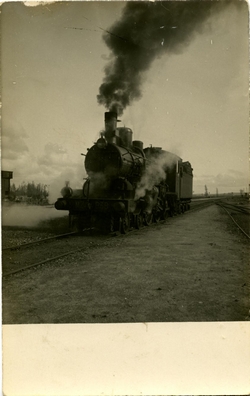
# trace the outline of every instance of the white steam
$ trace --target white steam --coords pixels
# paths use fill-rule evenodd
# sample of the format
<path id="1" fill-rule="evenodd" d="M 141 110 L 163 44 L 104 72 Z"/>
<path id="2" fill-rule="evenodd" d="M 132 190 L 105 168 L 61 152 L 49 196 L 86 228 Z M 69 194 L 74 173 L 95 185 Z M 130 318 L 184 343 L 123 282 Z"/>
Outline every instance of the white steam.
<path id="1" fill-rule="evenodd" d="M 17 204 L 12 204 L 8 205 L 2 205 L 2 226 L 16 226 L 33 227 L 37 226 L 40 222 L 52 219 L 61 217 L 67 215 L 67 212 L 63 211 L 58 211 L 53 207 L 39 206 L 35 205 Z"/>
<path id="2" fill-rule="evenodd" d="M 140 199 L 138 198 L 144 197 L 147 191 L 151 191 L 155 185 L 159 184 L 161 181 L 165 181 L 167 177 L 166 173 L 167 169 L 171 169 L 176 163 L 178 157 L 168 152 L 163 152 L 157 157 L 153 157 L 149 160 L 147 165 L 146 170 L 137 186 L 135 194 L 135 199 Z"/>
<path id="3" fill-rule="evenodd" d="M 65 168 L 65 170 L 56 178 L 50 182 L 49 189 L 49 203 L 54 204 L 58 198 L 61 198 L 61 193 L 60 193 L 66 182 L 67 180 L 69 183 L 69 188 L 70 186 L 73 190 L 76 189 L 81 189 L 83 186 L 84 182 L 84 178 L 88 177 L 87 176 L 82 164 L 76 164 L 74 168 Z"/>

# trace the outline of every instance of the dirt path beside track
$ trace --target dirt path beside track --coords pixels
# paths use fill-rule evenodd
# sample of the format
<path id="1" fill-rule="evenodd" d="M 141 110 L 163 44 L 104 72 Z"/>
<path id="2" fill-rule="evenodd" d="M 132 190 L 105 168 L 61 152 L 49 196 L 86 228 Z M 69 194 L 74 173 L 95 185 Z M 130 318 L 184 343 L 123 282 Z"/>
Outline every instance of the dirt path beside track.
<path id="1" fill-rule="evenodd" d="M 59 260 L 56 264 L 45 266 L 12 277 L 3 281 L 3 324 L 34 323 L 102 323 L 147 322 L 204 321 L 240 321 L 249 320 L 250 297 L 249 256 L 249 241 L 238 231 L 222 209 L 214 205 L 205 209 L 168 219 L 165 223 L 135 231 L 127 235 L 109 239 L 85 253 L 77 252 L 72 256 Z"/>

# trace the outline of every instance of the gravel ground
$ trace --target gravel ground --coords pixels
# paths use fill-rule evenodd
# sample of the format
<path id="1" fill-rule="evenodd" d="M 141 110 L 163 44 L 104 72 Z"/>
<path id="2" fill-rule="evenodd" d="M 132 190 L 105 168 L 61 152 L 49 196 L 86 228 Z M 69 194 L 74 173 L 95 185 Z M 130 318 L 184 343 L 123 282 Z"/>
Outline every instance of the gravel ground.
<path id="1" fill-rule="evenodd" d="M 43 221 L 39 221 L 35 226 L 24 227 L 23 225 L 15 226 L 17 225 L 3 225 L 2 230 L 2 247 L 5 248 L 11 247 L 22 244 L 46 238 L 62 233 L 68 232 L 68 217 L 67 215 L 60 218 L 52 219 Z"/>
<path id="2" fill-rule="evenodd" d="M 5 279 L 3 285 L 3 324 L 36 323 L 112 323 L 135 322 L 238 321 L 249 320 L 250 297 L 249 270 L 249 246 L 247 238 L 237 230 L 222 208 L 214 205 L 204 209 L 168 219 L 165 223 L 135 231 L 127 235 L 109 239 L 84 252 L 79 252 L 51 264 Z"/>

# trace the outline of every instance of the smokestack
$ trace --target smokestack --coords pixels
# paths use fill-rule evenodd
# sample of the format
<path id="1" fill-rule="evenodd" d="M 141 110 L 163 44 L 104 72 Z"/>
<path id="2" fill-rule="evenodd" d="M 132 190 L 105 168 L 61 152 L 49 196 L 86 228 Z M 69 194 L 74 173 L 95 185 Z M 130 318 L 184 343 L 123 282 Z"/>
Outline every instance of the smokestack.
<path id="1" fill-rule="evenodd" d="M 113 142 L 113 138 L 115 138 L 115 134 L 117 126 L 117 113 L 115 112 L 105 112 L 105 131 L 104 135 L 106 139 L 109 143 Z"/>

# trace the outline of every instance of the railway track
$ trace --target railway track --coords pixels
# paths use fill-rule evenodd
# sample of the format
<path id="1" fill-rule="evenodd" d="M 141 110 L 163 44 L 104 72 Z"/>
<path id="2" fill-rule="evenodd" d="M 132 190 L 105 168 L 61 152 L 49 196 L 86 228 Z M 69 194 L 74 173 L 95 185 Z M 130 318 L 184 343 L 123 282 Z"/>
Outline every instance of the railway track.
<path id="1" fill-rule="evenodd" d="M 191 212 L 198 210 L 203 209 L 214 204 L 218 202 L 218 200 L 217 200 L 210 199 L 202 201 L 204 200 L 191 201 L 190 210 L 186 213 Z"/>
<path id="2" fill-rule="evenodd" d="M 248 204 L 248 206 L 240 204 L 234 204 L 221 201 L 221 206 L 230 210 L 235 210 L 235 211 L 249 215 L 250 215 L 250 208 Z"/>
<path id="3" fill-rule="evenodd" d="M 71 232 L 58 235 L 8 247 L 2 249 L 2 270 L 3 278 L 6 278 L 24 271 L 48 264 L 61 258 L 69 256 L 77 252 L 83 252 L 107 240 L 112 235 L 101 235 L 88 233 L 93 229 L 87 229 L 81 232 Z M 197 202 L 192 203 L 190 210 L 184 213 L 193 212 L 214 204 L 214 200 L 207 200 L 209 201 Z M 154 226 L 166 222 L 163 220 L 158 223 L 153 224 Z M 116 236 L 123 236 L 118 233 L 115 233 Z M 40 260 L 37 260 L 38 257 L 44 259 Z M 81 242 L 79 248 L 79 237 Z M 147 225 L 141 228 L 147 228 Z M 135 228 L 132 232 L 137 230 Z"/>
<path id="4" fill-rule="evenodd" d="M 4 278 L 24 271 L 35 267 L 38 267 L 56 260 L 72 254 L 83 250 L 85 249 L 79 249 L 75 250 L 69 251 L 59 255 L 55 256 L 52 257 L 39 262 L 34 263 L 24 267 L 11 271 L 7 272 L 8 273 L 3 273 L 3 276 Z"/>
<path id="5" fill-rule="evenodd" d="M 79 251 L 86 250 L 86 246 L 79 248 L 79 240 L 72 240 L 72 236 L 81 237 L 86 232 L 90 230 L 88 228 L 82 232 L 72 232 L 32 241 L 29 242 L 8 247 L 2 249 L 2 273 L 3 278 L 13 275 L 26 270 L 46 264 Z M 47 257 L 42 260 L 37 261 L 37 257 Z M 48 246 L 47 242 L 53 243 Z M 65 238 L 71 239 L 66 241 Z M 69 248 L 73 248 L 70 251 Z"/>
<path id="6" fill-rule="evenodd" d="M 39 239 L 32 241 L 24 243 L 18 244 L 19 245 L 10 246 L 3 248 L 2 251 L 15 250 L 20 249 L 25 247 L 30 246 L 37 244 L 50 241 L 57 239 L 65 238 L 73 235 L 77 235 L 79 233 L 75 232 L 68 232 L 70 233 L 66 233 L 58 235 L 57 235 L 50 237 Z"/>
<path id="7" fill-rule="evenodd" d="M 250 239 L 250 210 L 249 203 L 247 202 L 235 204 L 236 203 L 231 203 L 222 201 L 217 203 L 228 215 L 231 219 L 237 228 L 249 239 Z"/>

